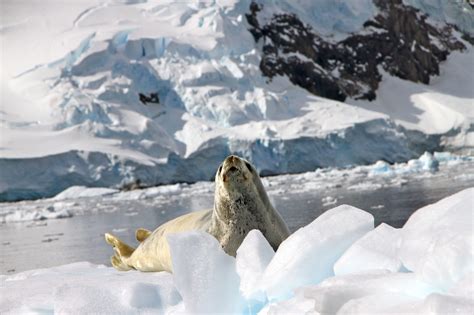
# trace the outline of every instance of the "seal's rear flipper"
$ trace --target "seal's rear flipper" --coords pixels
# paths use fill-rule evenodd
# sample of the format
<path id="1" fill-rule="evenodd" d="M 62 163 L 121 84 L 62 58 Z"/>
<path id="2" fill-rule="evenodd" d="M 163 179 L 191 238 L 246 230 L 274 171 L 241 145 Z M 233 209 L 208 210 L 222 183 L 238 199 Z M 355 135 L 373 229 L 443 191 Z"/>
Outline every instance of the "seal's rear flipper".
<path id="1" fill-rule="evenodd" d="M 149 236 L 152 232 L 148 230 L 143 228 L 140 228 L 136 230 L 136 237 L 137 241 L 142 242 Z"/>
<path id="2" fill-rule="evenodd" d="M 105 239 L 107 243 L 113 247 L 117 255 L 121 258 L 126 258 L 130 257 L 134 250 L 135 249 L 131 247 L 124 243 L 116 237 L 114 235 L 107 233 L 105 233 Z"/>
<path id="3" fill-rule="evenodd" d="M 113 267 L 120 271 L 127 271 L 133 269 L 127 265 L 116 255 L 112 256 L 111 257 L 111 263 Z"/>

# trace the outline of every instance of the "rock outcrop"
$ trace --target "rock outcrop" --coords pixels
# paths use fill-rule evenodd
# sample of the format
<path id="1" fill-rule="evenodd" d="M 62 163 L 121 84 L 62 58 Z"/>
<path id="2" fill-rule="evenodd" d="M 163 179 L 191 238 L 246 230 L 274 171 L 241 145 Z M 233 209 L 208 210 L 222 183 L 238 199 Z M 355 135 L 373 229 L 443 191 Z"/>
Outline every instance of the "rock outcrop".
<path id="1" fill-rule="evenodd" d="M 301 21 L 296 14 L 276 14 L 263 26 L 259 21 L 258 15 L 263 10 L 263 5 L 252 2 L 250 12 L 246 16 L 251 27 L 250 31 L 257 42 L 261 41 L 263 45 L 260 69 L 270 80 L 277 75 L 286 76 L 295 84 L 304 88 L 313 94 L 332 99 L 343 101 L 348 98 L 375 100 L 378 85 L 382 77 L 380 69 L 403 79 L 426 84 L 430 83 L 430 76 L 439 74 L 439 63 L 445 60 L 451 51 L 465 49 L 465 45 L 454 36 L 454 29 L 451 25 L 435 26 L 427 22 L 427 16 L 414 8 L 403 4 L 402 0 L 373 0 L 380 12 L 374 18 L 365 22 L 361 31 L 336 42 L 322 36 L 315 30 Z"/>

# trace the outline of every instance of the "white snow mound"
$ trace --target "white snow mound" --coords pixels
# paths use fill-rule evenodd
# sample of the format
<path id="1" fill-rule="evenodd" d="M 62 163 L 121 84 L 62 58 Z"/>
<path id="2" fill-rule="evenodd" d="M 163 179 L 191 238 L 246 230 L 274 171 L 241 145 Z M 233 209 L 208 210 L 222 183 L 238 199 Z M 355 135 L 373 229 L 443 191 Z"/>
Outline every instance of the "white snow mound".
<path id="1" fill-rule="evenodd" d="M 405 267 L 419 274 L 422 279 L 437 286 L 441 289 L 448 289 L 468 274 L 474 272 L 474 237 L 473 233 L 474 217 L 474 188 L 470 188 L 442 200 L 434 204 L 421 208 L 411 216 L 403 228 L 400 257 Z"/>
<path id="2" fill-rule="evenodd" d="M 247 300 L 256 300 L 256 303 L 262 303 L 266 301 L 266 297 L 261 287 L 261 283 L 264 271 L 274 256 L 274 252 L 271 246 L 259 230 L 251 230 L 248 234 L 237 251 L 236 260 L 236 268 L 241 280 L 240 287 L 240 291 Z"/>
<path id="3" fill-rule="evenodd" d="M 372 215 L 362 210 L 346 205 L 341 205 L 326 212 L 304 228 L 299 229 L 281 244 L 274 257 L 265 271 L 262 281 L 262 285 L 271 301 L 285 299 L 291 296 L 295 288 L 312 283 L 317 283 L 329 277 L 334 275 L 333 266 L 336 261 L 352 243 L 374 228 L 374 219 Z"/>
<path id="4" fill-rule="evenodd" d="M 341 257 L 334 265 L 334 271 L 336 275 L 342 275 L 357 272 L 379 269 L 385 269 L 394 272 L 401 270 L 402 265 L 401 261 L 397 258 L 397 254 L 400 241 L 400 231 L 384 223 L 382 223 L 376 228 L 368 233 L 353 244 Z M 387 246 L 387 244 L 392 244 L 392 246 Z"/>

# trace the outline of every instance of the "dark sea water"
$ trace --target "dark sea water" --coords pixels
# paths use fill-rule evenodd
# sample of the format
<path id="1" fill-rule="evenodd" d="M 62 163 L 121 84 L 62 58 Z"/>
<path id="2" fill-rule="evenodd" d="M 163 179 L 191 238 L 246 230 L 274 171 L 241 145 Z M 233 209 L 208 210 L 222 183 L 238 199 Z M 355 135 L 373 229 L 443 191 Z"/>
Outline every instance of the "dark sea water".
<path id="1" fill-rule="evenodd" d="M 75 216 L 71 218 L 19 223 L 0 224 L 0 274 L 12 273 L 32 269 L 43 268 L 80 261 L 88 261 L 93 263 L 109 265 L 109 258 L 112 254 L 112 250 L 105 242 L 102 235 L 106 232 L 111 232 L 130 244 L 136 244 L 134 237 L 135 229 L 142 227 L 152 230 L 161 224 L 175 217 L 188 212 L 212 207 L 212 194 L 205 194 L 201 196 L 183 197 L 166 204 L 152 204 L 138 200 L 132 201 L 114 201 L 120 203 L 120 207 L 112 212 L 105 211 Z M 405 185 L 365 190 L 351 190 L 343 187 L 320 191 L 292 192 L 271 195 L 272 202 L 287 223 L 292 232 L 309 223 L 325 211 L 341 204 L 348 204 L 366 210 L 374 215 L 376 225 L 384 222 L 396 227 L 401 227 L 415 210 L 474 185 L 472 177 L 464 179 L 459 175 L 466 171 L 459 168 L 455 173 L 448 173 L 441 176 L 408 180 Z M 337 203 L 323 205 L 322 196 L 333 196 Z M 103 200 L 95 198 L 87 205 L 92 207 Z"/>

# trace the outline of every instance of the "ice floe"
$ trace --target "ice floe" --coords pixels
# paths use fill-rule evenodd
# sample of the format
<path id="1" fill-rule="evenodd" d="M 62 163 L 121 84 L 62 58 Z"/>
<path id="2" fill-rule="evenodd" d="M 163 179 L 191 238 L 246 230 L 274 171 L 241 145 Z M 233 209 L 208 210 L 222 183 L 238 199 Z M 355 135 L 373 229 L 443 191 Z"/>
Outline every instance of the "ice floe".
<path id="1" fill-rule="evenodd" d="M 1 314 L 32 313 L 148 313 L 165 314 L 210 312 L 214 313 L 267 314 L 309 313 L 344 314 L 390 313 L 409 314 L 472 314 L 474 310 L 473 282 L 473 220 L 474 188 L 470 188 L 416 211 L 402 229 L 394 229 L 384 224 L 373 229 L 373 217 L 363 210 L 344 205 L 327 211 L 311 223 L 294 233 L 282 243 L 275 255 L 259 231 L 252 231 L 244 241 L 235 258 L 226 255 L 212 236 L 201 232 L 191 232 L 170 236 L 170 244 L 175 274 L 164 273 L 119 272 L 109 267 L 93 265 L 85 262 L 0 276 L 0 310 Z"/>

